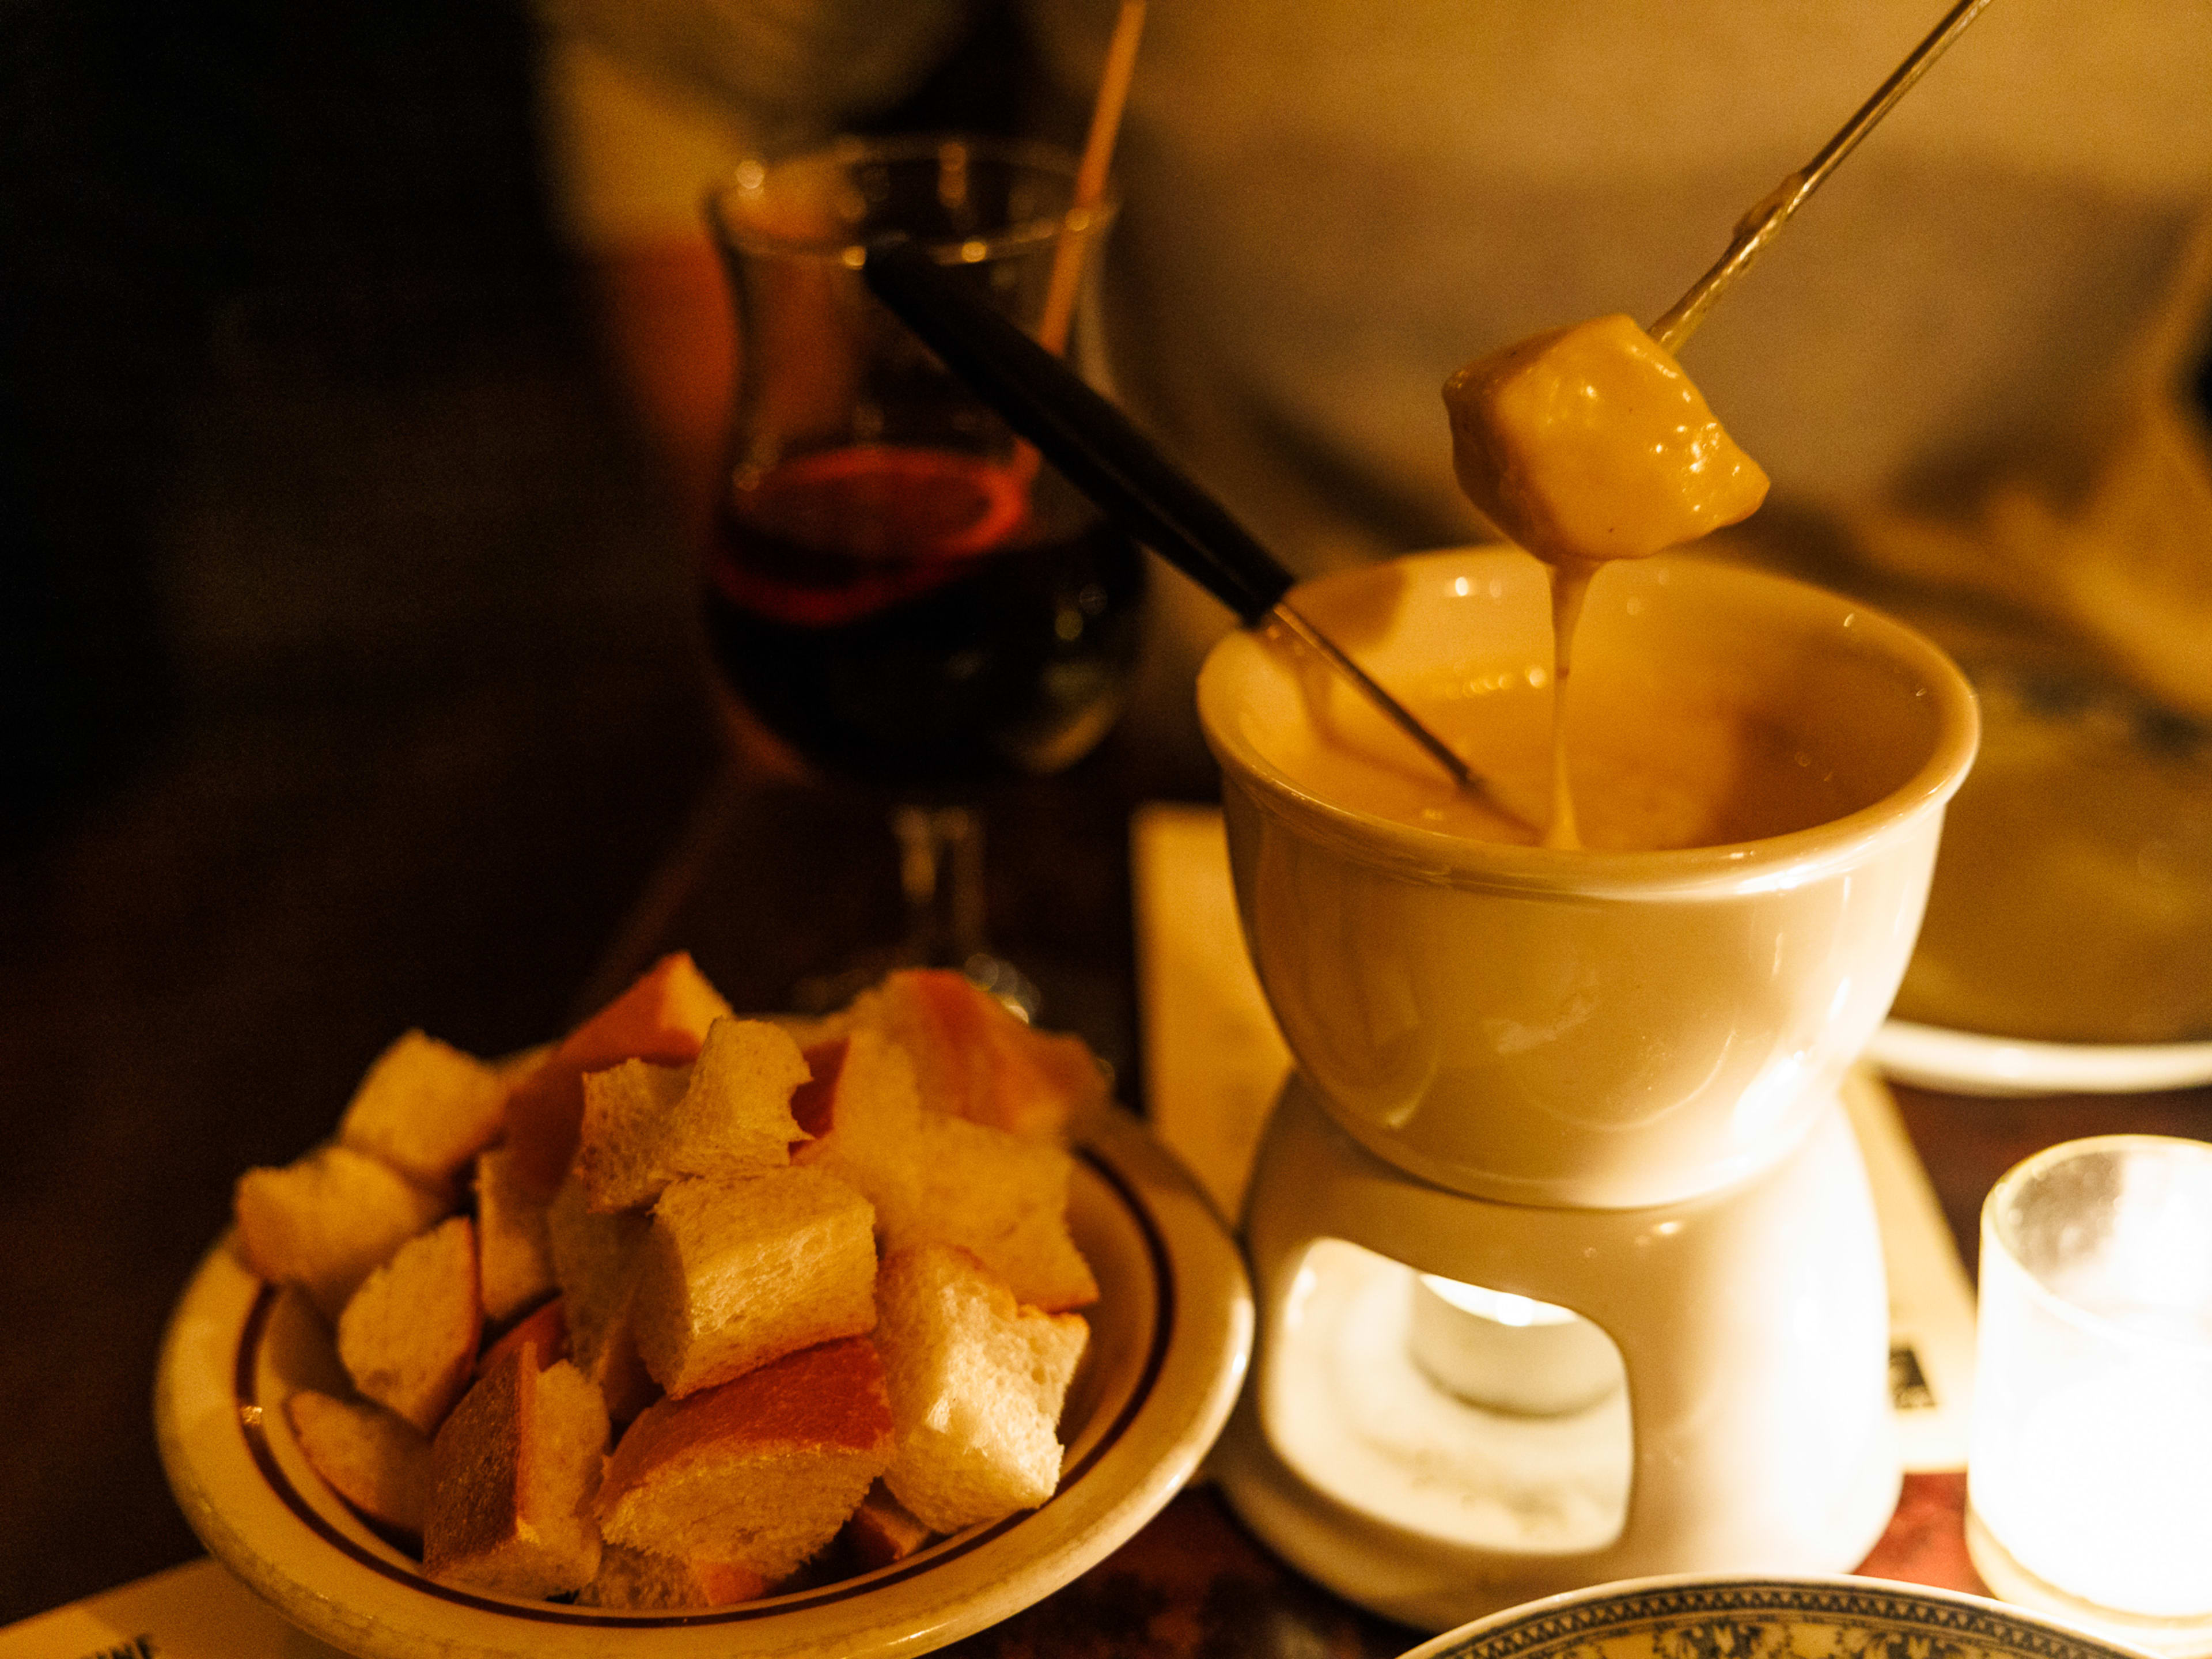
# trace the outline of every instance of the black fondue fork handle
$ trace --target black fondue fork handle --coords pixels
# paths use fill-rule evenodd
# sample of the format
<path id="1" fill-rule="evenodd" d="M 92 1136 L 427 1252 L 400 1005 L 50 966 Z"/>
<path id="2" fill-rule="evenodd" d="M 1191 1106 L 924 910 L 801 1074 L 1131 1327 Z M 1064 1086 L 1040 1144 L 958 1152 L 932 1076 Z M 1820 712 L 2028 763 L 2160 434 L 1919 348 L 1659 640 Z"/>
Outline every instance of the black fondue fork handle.
<path id="1" fill-rule="evenodd" d="M 981 398 L 1103 510 L 1230 607 L 1248 627 L 1266 618 L 1292 585 L 1293 577 L 1221 504 L 1179 470 L 1121 410 L 910 239 L 893 237 L 868 246 L 862 273 L 869 289 Z"/>
<path id="2" fill-rule="evenodd" d="M 868 287 L 983 400 L 1109 515 L 1227 605 L 1248 628 L 1272 619 L 1293 633 L 1342 673 L 1462 788 L 1489 792 L 1458 756 L 1285 599 L 1294 580 L 1288 570 L 1215 499 L 1166 458 L 1118 408 L 1084 381 L 1060 358 L 1026 335 L 908 238 L 875 242 L 865 251 L 862 271 Z"/>

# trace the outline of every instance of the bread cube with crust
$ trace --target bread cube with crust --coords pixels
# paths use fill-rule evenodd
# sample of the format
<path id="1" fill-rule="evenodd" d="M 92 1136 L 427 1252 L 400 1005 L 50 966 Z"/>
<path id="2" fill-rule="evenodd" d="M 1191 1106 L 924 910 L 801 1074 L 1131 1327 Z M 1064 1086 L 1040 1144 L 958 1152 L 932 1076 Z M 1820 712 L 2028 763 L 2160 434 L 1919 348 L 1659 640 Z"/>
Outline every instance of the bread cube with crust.
<path id="1" fill-rule="evenodd" d="M 548 1198 L 562 1182 L 577 1149 L 584 1103 L 583 1076 L 635 1059 L 672 1066 L 694 1061 L 714 1019 L 732 1015 L 728 1004 L 699 971 L 688 953 L 676 952 L 661 959 L 611 1003 L 566 1036 L 538 1065 L 511 1087 L 504 1109 L 507 1139 L 514 1156 L 516 1176 L 527 1189 Z"/>
<path id="2" fill-rule="evenodd" d="M 258 1168 L 248 1170 L 235 1185 L 236 1243 L 248 1269 L 268 1282 L 300 1285 L 327 1318 L 335 1321 L 360 1284 L 405 1241 L 437 1220 L 448 1206 L 444 1196 L 417 1186 L 377 1157 L 331 1143 L 281 1169 Z"/>
<path id="3" fill-rule="evenodd" d="M 874 1212 L 866 1199 L 846 1184 L 818 1170 L 795 1166 L 726 1182 L 689 1178 L 669 1186 L 654 1207 L 650 1231 L 640 1255 L 632 1312 L 639 1349 L 653 1377 L 672 1395 L 684 1395 L 720 1383 L 793 1351 L 866 1332 L 873 1325 Z"/>
<path id="4" fill-rule="evenodd" d="M 487 1319 L 495 1323 L 505 1321 L 548 1297 L 556 1288 L 545 1203 L 515 1178 L 512 1153 L 503 1145 L 489 1148 L 477 1157 L 474 1182 L 480 1288 Z"/>
<path id="5" fill-rule="evenodd" d="M 439 1188 L 501 1133 L 507 1085 L 495 1068 L 416 1029 L 393 1042 L 372 1063 L 341 1119 L 337 1138 L 340 1143 L 378 1157 L 426 1188 Z"/>
<path id="6" fill-rule="evenodd" d="M 483 1323 L 473 1225 L 465 1216 L 454 1216 L 408 1241 L 370 1275 L 347 1304 L 337 1322 L 337 1354 L 361 1395 L 386 1407 L 425 1435 L 432 1434 L 467 1386 L 474 1368 Z"/>
<path id="7" fill-rule="evenodd" d="M 508 1352 L 526 1341 L 534 1347 L 541 1366 L 569 1357 L 564 1304 L 557 1296 L 538 1307 L 485 1346 L 477 1357 L 474 1373 L 478 1377 L 503 1360 Z"/>
<path id="8" fill-rule="evenodd" d="M 598 1573 L 602 1545 L 592 1507 L 608 1437 L 609 1423 L 598 1389 L 568 1361 L 541 1368 L 533 1347 L 523 1343 L 480 1379 L 447 1417 L 432 1444 L 433 1486 L 423 1527 L 423 1570 L 439 1582 L 510 1596 L 537 1598 L 580 1589 Z"/>
<path id="9" fill-rule="evenodd" d="M 1074 1161 L 1058 1145 L 923 1108 L 911 1056 L 878 1029 L 863 1024 L 845 1037 L 808 1052 L 814 1077 L 793 1095 L 793 1115 L 812 1137 L 793 1152 L 795 1163 L 830 1171 L 863 1194 L 876 1206 L 878 1233 L 886 1250 L 939 1242 L 969 1249 L 1014 1286 L 1019 1301 L 1056 1312 L 1089 1304 L 1097 1295 L 1097 1283 L 1066 1228 L 1066 1210 Z"/>
<path id="10" fill-rule="evenodd" d="M 969 1254 L 955 1248 L 928 1246 L 887 1256 L 879 1281 L 880 1318 L 874 1340 L 884 1360 L 898 1446 L 884 1480 L 893 1495 L 926 1526 L 948 1533 L 1042 1504 L 1057 1487 L 1063 1453 L 1055 1431 L 1066 1391 L 1087 1340 L 1087 1325 L 1079 1315 L 1049 1315 L 1018 1306 L 1012 1291 Z"/>
<path id="11" fill-rule="evenodd" d="M 923 1115 L 913 1063 L 908 1054 L 876 1029 L 864 1027 L 805 1051 L 811 1076 L 792 1096 L 792 1115 L 806 1138 L 792 1150 L 793 1162 L 832 1174 L 860 1193 L 877 1208 L 879 1228 L 887 1217 L 912 1210 L 918 1188 L 919 1141 Z"/>
<path id="12" fill-rule="evenodd" d="M 678 1559 L 732 1564 L 748 1568 L 771 1586 L 782 1580 L 831 1540 L 891 1458 L 894 1434 L 881 1362 L 866 1339 L 850 1338 L 798 1351 L 712 1389 L 657 1403 L 630 1425 L 607 1461 L 596 1509 L 603 1533 L 611 1541 Z"/>
<path id="13" fill-rule="evenodd" d="M 1077 1036 L 1038 1031 L 963 974 L 949 969 L 911 969 L 892 973 L 875 989 L 855 1000 L 855 1024 L 874 1026 L 913 1056 L 924 1108 L 981 1122 L 1028 1138 L 1064 1142 L 1074 1115 L 1105 1103 L 1111 1082 L 1088 1047 Z"/>
<path id="14" fill-rule="evenodd" d="M 724 1607 L 757 1599 L 769 1588 L 760 1574 L 732 1563 L 674 1558 L 615 1543 L 603 1544 L 599 1573 L 577 1596 L 578 1604 L 632 1610 L 672 1610 Z"/>
<path id="15" fill-rule="evenodd" d="M 810 1073 L 798 1046 L 783 1030 L 764 1021 L 717 1018 L 709 1027 L 697 1058 L 687 1069 L 633 1060 L 586 1076 L 580 1145 L 574 1164 L 593 1208 L 609 1212 L 650 1204 L 672 1180 L 685 1176 L 723 1178 L 761 1172 L 788 1163 L 790 1145 L 804 1133 L 791 1115 L 790 1098 Z"/>
<path id="16" fill-rule="evenodd" d="M 970 1121 L 925 1113 L 913 1157 L 914 1186 L 908 1203 L 884 1208 L 882 1227 L 885 1253 L 929 1244 L 955 1245 L 971 1253 L 1012 1287 L 1017 1301 L 1054 1313 L 1085 1306 L 1097 1299 L 1097 1282 L 1073 1241 L 1066 1222 L 1067 1198 L 1074 1168 L 1073 1155 L 1050 1142 L 1029 1139 Z"/>
<path id="17" fill-rule="evenodd" d="M 878 1480 L 845 1524 L 841 1536 L 864 1571 L 873 1571 L 906 1559 L 927 1543 L 935 1534 L 892 1495 L 884 1481 Z"/>
<path id="18" fill-rule="evenodd" d="M 386 1529 L 418 1538 L 422 1531 L 431 1485 L 431 1442 L 428 1436 L 388 1411 L 368 1401 L 342 1399 L 312 1389 L 298 1389 L 286 1399 L 286 1414 L 302 1452 L 317 1474 L 356 1511 Z"/>

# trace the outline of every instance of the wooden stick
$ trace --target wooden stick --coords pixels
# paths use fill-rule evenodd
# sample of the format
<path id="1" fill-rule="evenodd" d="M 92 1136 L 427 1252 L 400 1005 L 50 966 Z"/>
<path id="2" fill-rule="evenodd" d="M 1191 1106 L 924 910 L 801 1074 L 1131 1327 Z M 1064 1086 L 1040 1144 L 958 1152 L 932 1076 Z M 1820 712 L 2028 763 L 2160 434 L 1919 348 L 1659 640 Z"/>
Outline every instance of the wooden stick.
<path id="1" fill-rule="evenodd" d="M 1065 350 L 1091 228 L 1091 219 L 1104 193 L 1113 151 L 1134 68 L 1146 11 L 1146 0 L 1123 0 L 1110 41 L 1069 209 L 1056 245 L 1043 313 L 1036 337 L 1055 355 Z"/>

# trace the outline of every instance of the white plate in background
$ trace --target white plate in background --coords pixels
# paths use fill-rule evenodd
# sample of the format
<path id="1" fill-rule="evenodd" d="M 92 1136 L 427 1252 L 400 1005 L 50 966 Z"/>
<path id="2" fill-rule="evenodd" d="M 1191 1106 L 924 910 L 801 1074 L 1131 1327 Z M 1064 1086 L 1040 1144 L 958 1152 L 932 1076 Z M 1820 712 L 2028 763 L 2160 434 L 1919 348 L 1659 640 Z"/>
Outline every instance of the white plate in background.
<path id="1" fill-rule="evenodd" d="M 2012 1097 L 2064 1093 L 2126 1093 L 2187 1088 L 2212 1082 L 2212 1042 L 2132 1045 L 2094 1045 L 2003 1038 L 1891 1019 L 1877 1033 L 1864 1056 L 1892 1081 L 1951 1093 Z"/>

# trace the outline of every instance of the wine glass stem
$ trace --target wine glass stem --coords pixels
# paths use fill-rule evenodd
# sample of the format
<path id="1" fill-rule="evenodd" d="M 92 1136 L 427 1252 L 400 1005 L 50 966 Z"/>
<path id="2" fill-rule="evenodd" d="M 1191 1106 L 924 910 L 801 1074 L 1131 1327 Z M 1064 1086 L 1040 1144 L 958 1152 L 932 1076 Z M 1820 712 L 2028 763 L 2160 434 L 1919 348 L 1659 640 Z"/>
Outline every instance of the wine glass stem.
<path id="1" fill-rule="evenodd" d="M 981 814 L 968 807 L 902 805 L 890 815 L 900 855 L 900 878 L 907 913 L 906 955 L 924 965 L 960 967 L 986 951 L 986 904 L 983 878 L 983 826 Z"/>
<path id="2" fill-rule="evenodd" d="M 908 933 L 899 955 L 908 964 L 957 969 L 1026 1021 L 1037 1015 L 1041 999 L 1036 984 L 1018 966 L 994 952 L 988 941 L 983 818 L 979 811 L 969 807 L 900 805 L 890 817 L 899 849 L 901 881 L 908 915 Z"/>

